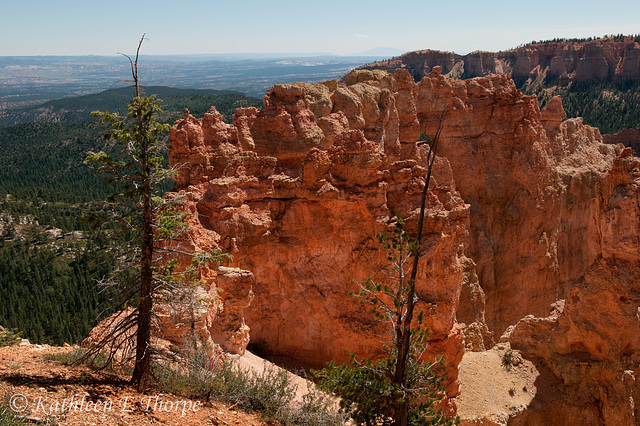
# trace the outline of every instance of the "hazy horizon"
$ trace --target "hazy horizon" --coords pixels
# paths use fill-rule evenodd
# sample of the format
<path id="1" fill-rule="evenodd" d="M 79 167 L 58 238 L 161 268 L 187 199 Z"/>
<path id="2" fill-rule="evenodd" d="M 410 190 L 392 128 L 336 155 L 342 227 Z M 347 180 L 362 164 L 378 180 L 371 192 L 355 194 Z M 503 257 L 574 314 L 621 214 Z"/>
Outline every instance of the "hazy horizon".
<path id="1" fill-rule="evenodd" d="M 389 55 L 399 55 L 407 52 L 399 49 L 393 49 L 393 51 L 379 53 L 371 52 L 359 52 L 349 55 L 342 55 L 329 52 L 243 52 L 221 53 L 184 53 L 162 54 L 148 54 L 140 53 L 140 58 L 150 58 L 154 59 L 161 58 L 172 58 L 177 57 L 198 59 L 202 58 L 206 59 L 211 58 L 256 59 L 301 58 L 299 59 L 312 58 L 356 58 L 360 57 L 365 58 L 377 57 Z M 120 52 L 113 55 L 82 54 L 74 55 L 53 55 L 49 54 L 33 55 L 0 55 L 3 58 L 21 58 L 40 57 L 44 58 L 49 57 L 55 58 L 74 57 L 84 57 L 89 58 L 94 57 L 101 58 L 122 57 Z M 132 55 L 136 55 L 133 51 Z"/>
<path id="2" fill-rule="evenodd" d="M 392 48 L 402 52 L 429 49 L 465 54 L 475 50 L 500 51 L 541 39 L 601 36 L 608 34 L 640 34 L 640 2 L 625 0 L 613 4 L 597 1 L 559 1 L 541 0 L 535 3 L 492 1 L 481 2 L 464 0 L 454 3 L 410 0 L 396 5 L 376 0 L 350 2 L 327 0 L 317 5 L 287 0 L 269 2 L 246 0 L 242 5 L 198 0 L 178 3 L 164 0 L 134 2 L 117 0 L 104 4 L 75 0 L 26 0 L 22 1 L 0 0 L 0 8 L 4 11 L 0 17 L 0 56 L 110 56 L 122 52 L 134 55 L 137 43 L 143 33 L 148 36 L 141 53 L 148 55 L 256 54 L 315 53 L 351 56 L 380 47 Z"/>

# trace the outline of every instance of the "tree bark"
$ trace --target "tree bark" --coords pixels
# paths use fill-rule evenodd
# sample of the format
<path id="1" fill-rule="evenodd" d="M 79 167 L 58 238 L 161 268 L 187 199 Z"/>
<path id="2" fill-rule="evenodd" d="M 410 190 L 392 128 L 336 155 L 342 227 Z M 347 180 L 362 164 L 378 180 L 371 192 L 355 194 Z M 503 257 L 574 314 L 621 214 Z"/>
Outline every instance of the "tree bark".
<path id="1" fill-rule="evenodd" d="M 142 390 L 147 386 L 151 373 L 151 346 L 150 348 L 153 302 L 153 273 L 152 269 L 153 255 L 153 226 L 152 222 L 153 218 L 151 200 L 151 189 L 149 183 L 145 182 L 143 202 L 143 227 L 140 278 L 140 304 L 138 310 L 136 355 L 134 371 L 131 380 L 131 384 Z"/>

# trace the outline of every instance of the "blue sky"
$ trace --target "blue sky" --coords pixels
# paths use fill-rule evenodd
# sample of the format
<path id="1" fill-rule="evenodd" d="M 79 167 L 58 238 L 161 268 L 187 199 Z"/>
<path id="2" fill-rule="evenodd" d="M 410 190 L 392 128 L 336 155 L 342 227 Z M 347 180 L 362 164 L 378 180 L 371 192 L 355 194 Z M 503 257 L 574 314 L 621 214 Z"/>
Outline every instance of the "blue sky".
<path id="1" fill-rule="evenodd" d="M 33 55 L 114 55 L 118 52 L 132 53 L 141 35 L 145 32 L 149 40 L 144 44 L 143 54 L 271 53 L 292 52 L 327 52 L 345 55 L 380 47 L 391 47 L 407 51 L 425 49 L 453 51 L 464 54 L 474 50 L 504 50 L 535 40 L 559 37 L 588 37 L 614 33 L 640 34 L 640 1 L 548 1 L 465 1 L 376 1 L 323 0 L 318 2 L 253 0 L 235 1 L 165 1 L 112 0 L 101 2 L 90 0 L 0 0 L 0 56 Z"/>

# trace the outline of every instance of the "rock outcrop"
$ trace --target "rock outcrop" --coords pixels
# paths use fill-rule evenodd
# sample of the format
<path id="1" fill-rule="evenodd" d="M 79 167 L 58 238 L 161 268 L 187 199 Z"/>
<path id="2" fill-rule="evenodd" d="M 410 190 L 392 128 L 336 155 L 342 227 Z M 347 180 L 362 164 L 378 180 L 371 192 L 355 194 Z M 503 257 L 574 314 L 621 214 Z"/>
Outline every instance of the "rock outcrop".
<path id="1" fill-rule="evenodd" d="M 561 86 L 567 86 L 574 83 L 611 80 L 615 81 L 636 80 L 640 79 L 640 43 L 633 37 L 627 37 L 623 40 L 616 41 L 612 38 L 599 39 L 579 42 L 553 42 L 532 44 L 510 50 L 498 52 L 488 52 L 478 51 L 463 55 L 447 52 L 425 50 L 406 53 L 397 58 L 364 66 L 363 69 L 374 69 L 392 72 L 399 68 L 408 70 L 417 82 L 437 66 L 441 67 L 445 76 L 453 78 L 470 78 L 492 74 L 510 74 L 518 83 L 533 88 L 557 84 Z"/>
<path id="2" fill-rule="evenodd" d="M 599 176 L 600 197 L 582 203 L 591 218 L 585 226 L 591 228 L 599 244 L 591 250 L 600 249 L 595 258 L 582 273 L 566 283 L 560 299 L 552 304 L 548 315 L 526 316 L 508 330 L 503 339 L 510 340 L 513 347 L 522 351 L 523 355 L 536 360 L 545 367 L 541 379 L 549 384 L 549 391 L 539 399 L 523 417 L 521 424 L 537 424 L 550 423 L 572 417 L 584 419 L 585 424 L 640 424 L 640 413 L 636 402 L 640 396 L 640 385 L 636 380 L 640 359 L 640 275 L 639 271 L 640 239 L 638 225 L 640 217 L 640 204 L 638 198 L 640 170 L 640 159 L 632 156 L 629 148 L 625 148 L 607 173 Z"/>
<path id="3" fill-rule="evenodd" d="M 638 156 L 640 153 L 640 127 L 635 129 L 629 129 L 623 130 L 617 133 L 609 135 L 603 135 L 603 142 L 606 143 L 615 145 L 618 144 L 622 144 L 627 147 L 631 148 L 635 156 Z"/>
<path id="4" fill-rule="evenodd" d="M 254 273 L 253 300 L 244 310 L 252 345 L 262 353 L 316 366 L 329 360 L 344 361 L 350 351 L 374 357 L 379 344 L 371 317 L 347 296 L 354 279 L 382 278 L 386 261 L 373 236 L 393 224 L 394 214 L 400 213 L 414 230 L 425 169 L 426 145 L 421 135 L 434 135 L 444 107 L 449 106 L 427 202 L 426 232 L 417 284 L 421 307 L 427 314 L 432 354 L 445 354 L 449 396 L 457 395 L 457 368 L 464 350 L 462 328 L 466 334 L 468 350 L 488 349 L 500 335 L 537 365 L 556 393 L 542 385 L 530 408 L 512 420 L 533 424 L 557 423 L 584 413 L 586 419 L 614 425 L 620 419 L 636 419 L 634 402 L 639 396 L 635 383 L 639 335 L 637 275 L 640 234 L 638 198 L 639 160 L 621 146 L 604 144 L 599 131 L 565 115 L 559 98 L 553 98 L 541 112 L 535 97 L 523 95 L 507 75 L 493 75 L 465 80 L 450 79 L 441 74 L 456 64 L 434 65 L 419 83 L 402 67 L 391 74 L 378 70 L 356 70 L 340 83 L 278 85 L 266 93 L 263 109 L 239 109 L 232 124 L 225 124 L 213 108 L 201 121 L 186 113 L 171 129 L 169 161 L 181 171 L 177 180 L 193 212 L 192 232 L 205 234 L 211 243 L 233 254 L 235 266 Z"/>
<path id="5" fill-rule="evenodd" d="M 170 164 L 180 166 L 179 183 L 192 195 L 193 207 L 197 212 L 197 221 L 192 228 L 215 233 L 215 242 L 234 256 L 234 264 L 255 274 L 254 301 L 245 310 L 253 347 L 260 352 L 317 367 L 332 359 L 340 362 L 348 360 L 350 351 L 373 357 L 380 346 L 376 333 L 381 331 L 369 313 L 348 296 L 348 290 L 357 290 L 353 280 L 364 281 L 369 275 L 382 280 L 389 265 L 374 235 L 393 225 L 395 214 L 401 214 L 410 229 L 415 229 L 425 171 L 423 159 L 426 147 L 415 144 L 420 132 L 415 111 L 397 113 L 394 95 L 396 81 L 385 73 L 370 73 L 370 80 L 339 86 L 334 82 L 275 86 L 265 97 L 265 110 L 247 109 L 237 111 L 233 127 L 217 122 L 214 109 L 201 121 L 188 114 L 171 129 Z M 421 310 L 428 312 L 433 354 L 444 354 L 448 360 L 449 396 L 457 394 L 457 365 L 463 353 L 462 335 L 454 320 L 466 261 L 463 251 L 467 237 L 468 207 L 458 195 L 447 160 L 441 157 L 436 162 L 428 204 L 421 271 L 417 284 Z M 400 87 L 409 97 L 414 87 Z"/>

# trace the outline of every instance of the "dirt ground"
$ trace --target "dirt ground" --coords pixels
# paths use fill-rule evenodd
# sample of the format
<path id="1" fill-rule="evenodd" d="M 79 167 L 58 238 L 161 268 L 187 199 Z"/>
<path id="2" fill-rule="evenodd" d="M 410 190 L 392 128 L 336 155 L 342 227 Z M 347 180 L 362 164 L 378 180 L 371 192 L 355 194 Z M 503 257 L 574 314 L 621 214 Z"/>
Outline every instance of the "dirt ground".
<path id="1" fill-rule="evenodd" d="M 142 394 L 127 386 L 125 378 L 116 374 L 95 372 L 83 366 L 72 368 L 55 361 L 45 359 L 46 355 L 71 350 L 43 345 L 0 347 L 0 400 L 10 399 L 13 411 L 43 420 L 51 415 L 61 425 L 85 426 L 90 425 L 177 425 L 181 426 L 198 425 L 227 425 L 258 426 L 271 424 L 261 421 L 258 415 L 243 412 L 221 403 L 192 400 L 171 395 L 164 395 L 157 391 L 151 390 Z"/>
<path id="2" fill-rule="evenodd" d="M 529 405 L 536 394 L 537 390 L 534 383 L 539 374 L 532 363 L 524 359 L 515 351 L 511 351 L 508 344 L 500 344 L 490 350 L 482 352 L 466 352 L 461 362 L 459 375 L 460 385 L 460 395 L 457 399 L 458 413 L 462 421 L 461 425 L 487 424 L 506 425 L 510 417 L 522 411 Z"/>
<path id="3" fill-rule="evenodd" d="M 96 372 L 84 366 L 72 367 L 46 359 L 46 355 L 68 351 L 72 348 L 51 347 L 47 345 L 0 347 L 0 400 L 11 400 L 13 411 L 43 420 L 52 416 L 60 426 L 111 425 L 212 425 L 221 426 L 236 425 L 251 426 L 274 425 L 263 421 L 255 414 L 243 412 L 223 403 L 192 400 L 151 390 L 142 394 L 128 386 L 125 377 L 112 373 Z M 532 363 L 523 359 L 506 344 L 501 344 L 491 350 L 483 352 L 466 352 L 460 366 L 460 395 L 457 399 L 458 413 L 463 425 L 506 425 L 510 417 L 525 409 L 534 397 L 537 390 L 534 383 L 539 374 Z M 239 361 L 243 367 L 259 371 L 271 364 L 251 354 Z M 299 377 L 300 396 L 306 392 L 305 381 Z M 505 355 L 511 351 L 510 362 L 505 364 Z"/>

